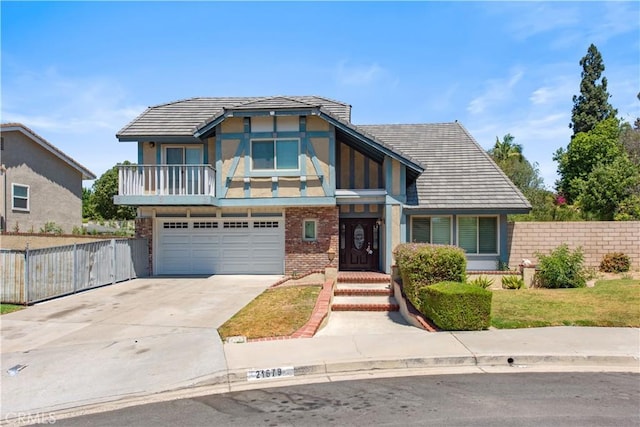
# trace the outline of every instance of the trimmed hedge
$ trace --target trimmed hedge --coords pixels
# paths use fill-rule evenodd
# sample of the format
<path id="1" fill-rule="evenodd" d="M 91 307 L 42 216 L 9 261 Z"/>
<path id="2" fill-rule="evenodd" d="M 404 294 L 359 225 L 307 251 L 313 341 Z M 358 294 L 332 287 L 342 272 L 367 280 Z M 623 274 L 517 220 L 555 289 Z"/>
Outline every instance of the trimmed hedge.
<path id="1" fill-rule="evenodd" d="M 424 286 L 419 289 L 419 297 L 422 302 L 421 312 L 429 318 L 442 330 L 479 330 L 488 329 L 490 324 L 492 292 L 483 288 L 464 283 L 454 282 L 443 282 L 428 286 Z"/>
<path id="2" fill-rule="evenodd" d="M 464 282 L 466 278 L 466 259 L 464 251 L 456 246 L 409 243 L 397 245 L 394 251 L 394 255 L 403 281 L 403 289 L 406 296 L 416 308 L 421 307 L 421 300 L 419 290 L 422 286 L 431 285 L 435 283 L 446 281 Z"/>

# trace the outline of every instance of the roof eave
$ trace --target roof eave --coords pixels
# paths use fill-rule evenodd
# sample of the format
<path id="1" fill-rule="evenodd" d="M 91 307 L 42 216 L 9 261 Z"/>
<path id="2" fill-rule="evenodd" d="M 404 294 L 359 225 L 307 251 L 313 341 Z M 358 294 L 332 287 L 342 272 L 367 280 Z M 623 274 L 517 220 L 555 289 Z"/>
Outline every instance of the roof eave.
<path id="1" fill-rule="evenodd" d="M 23 125 L 15 125 L 13 126 L 8 126 L 2 127 L 2 132 L 18 131 L 64 162 L 82 174 L 82 180 L 91 180 L 96 179 L 96 175 L 92 172 L 56 147 Z"/>

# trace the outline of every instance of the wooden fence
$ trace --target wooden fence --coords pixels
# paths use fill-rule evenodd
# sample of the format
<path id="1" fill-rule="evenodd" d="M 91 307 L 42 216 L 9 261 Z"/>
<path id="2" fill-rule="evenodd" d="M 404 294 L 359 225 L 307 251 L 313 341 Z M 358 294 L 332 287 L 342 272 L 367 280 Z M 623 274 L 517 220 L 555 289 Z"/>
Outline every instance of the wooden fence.
<path id="1" fill-rule="evenodd" d="M 4 303 L 29 304 L 139 277 L 149 277 L 148 244 L 146 239 L 113 239 L 95 242 L 30 250 L 0 250 L 0 270 L 1 290 L 0 301 Z"/>

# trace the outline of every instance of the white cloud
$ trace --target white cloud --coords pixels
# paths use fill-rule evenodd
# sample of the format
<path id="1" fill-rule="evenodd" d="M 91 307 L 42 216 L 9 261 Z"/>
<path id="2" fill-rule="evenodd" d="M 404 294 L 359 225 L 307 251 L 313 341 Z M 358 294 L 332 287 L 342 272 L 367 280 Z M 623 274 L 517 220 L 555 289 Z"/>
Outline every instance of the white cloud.
<path id="1" fill-rule="evenodd" d="M 366 86 L 388 77 L 389 73 L 383 68 L 376 63 L 365 65 L 352 65 L 347 62 L 349 61 L 341 61 L 335 69 L 336 78 L 339 84 L 347 86 Z"/>
<path id="2" fill-rule="evenodd" d="M 485 84 L 485 88 L 482 94 L 476 97 L 469 102 L 467 109 L 471 114 L 479 114 L 483 113 L 488 109 L 496 105 L 502 104 L 506 100 L 510 98 L 516 85 L 518 84 L 524 75 L 524 72 L 518 68 L 514 68 L 507 78 L 499 79 L 490 79 Z"/>
<path id="3" fill-rule="evenodd" d="M 60 75 L 54 68 L 39 73 L 33 72 L 22 73 L 10 87 L 4 86 L 2 96 L 2 120 L 20 122 L 28 126 L 47 131 L 63 132 L 80 134 L 101 129 L 110 130 L 114 133 L 143 110 L 141 105 L 127 105 L 126 92 L 121 85 L 111 79 L 95 77 L 72 78 Z"/>
<path id="4" fill-rule="evenodd" d="M 137 161 L 137 150 L 135 144 L 118 143 L 114 134 L 144 110 L 144 107 L 130 102 L 128 92 L 122 85 L 112 79 L 96 76 L 69 77 L 61 75 L 57 70 L 51 68 L 41 71 L 12 69 L 11 85 L 3 85 L 1 118 L 3 122 L 19 122 L 32 129 L 54 145 L 99 176 L 118 162 L 125 160 Z"/>

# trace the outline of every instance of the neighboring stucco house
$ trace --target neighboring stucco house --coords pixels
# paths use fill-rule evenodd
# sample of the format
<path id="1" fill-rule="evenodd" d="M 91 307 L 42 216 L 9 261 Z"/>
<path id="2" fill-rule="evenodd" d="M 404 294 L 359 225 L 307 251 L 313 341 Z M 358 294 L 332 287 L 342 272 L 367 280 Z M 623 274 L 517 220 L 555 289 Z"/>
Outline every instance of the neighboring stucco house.
<path id="1" fill-rule="evenodd" d="M 467 251 L 469 269 L 494 269 L 507 260 L 507 214 L 529 212 L 531 205 L 460 123 L 357 126 L 351 123 L 351 105 L 317 96 L 246 98 L 194 98 L 151 107 L 117 133 L 118 140 L 138 143 L 138 166 L 120 166 L 120 188 L 114 202 L 138 207 L 137 235 L 149 238 L 154 274 L 301 273 L 331 265 L 342 270 L 390 271 L 395 245 L 406 241 L 459 245 Z"/>
<path id="2" fill-rule="evenodd" d="M 71 233 L 74 227 L 82 227 L 82 181 L 97 178 L 94 174 L 27 127 L 19 123 L 7 123 L 0 126 L 1 144 L 0 150 L 1 178 L 0 225 L 3 231 L 38 232 L 49 222 L 53 222 L 66 233 Z"/>

